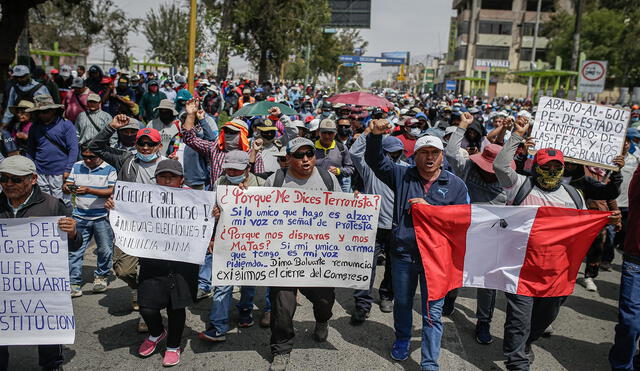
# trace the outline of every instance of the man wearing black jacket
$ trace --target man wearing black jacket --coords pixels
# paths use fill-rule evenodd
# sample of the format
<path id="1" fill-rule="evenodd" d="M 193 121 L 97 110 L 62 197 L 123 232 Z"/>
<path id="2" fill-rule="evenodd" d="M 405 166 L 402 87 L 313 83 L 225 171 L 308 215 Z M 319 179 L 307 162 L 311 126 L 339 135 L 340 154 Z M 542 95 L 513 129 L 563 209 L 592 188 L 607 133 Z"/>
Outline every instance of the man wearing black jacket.
<path id="1" fill-rule="evenodd" d="M 53 216 L 61 216 L 58 222 L 59 229 L 68 234 L 68 249 L 72 251 L 78 249 L 82 243 L 82 235 L 77 233 L 75 220 L 70 217 L 72 211 L 61 200 L 41 191 L 37 183 L 36 165 L 28 158 L 17 155 L 8 158 L 0 163 L 0 184 L 2 188 L 0 195 L 0 219 L 13 218 L 23 218 Z M 38 345 L 39 365 L 44 370 L 60 370 L 63 362 L 62 345 Z M 0 346 L 0 371 L 8 370 L 9 353 L 8 346 Z"/>

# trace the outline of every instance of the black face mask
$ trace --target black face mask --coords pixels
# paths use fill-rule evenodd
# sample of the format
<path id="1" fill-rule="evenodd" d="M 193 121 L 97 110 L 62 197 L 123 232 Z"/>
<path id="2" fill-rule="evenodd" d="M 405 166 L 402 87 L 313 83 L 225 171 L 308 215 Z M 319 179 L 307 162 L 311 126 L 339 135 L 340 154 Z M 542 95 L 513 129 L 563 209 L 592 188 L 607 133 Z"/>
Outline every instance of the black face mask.
<path id="1" fill-rule="evenodd" d="M 128 147 L 133 147 L 135 144 L 136 138 L 136 134 L 130 135 L 124 135 L 123 133 L 119 132 L 118 133 L 118 140 L 123 146 Z"/>
<path id="2" fill-rule="evenodd" d="M 275 137 L 275 131 L 262 131 L 260 134 L 260 136 L 264 139 L 269 141 L 274 139 Z"/>
<path id="3" fill-rule="evenodd" d="M 338 135 L 344 137 L 349 137 L 352 135 L 352 131 L 350 127 L 348 126 L 339 125 L 337 131 Z"/>
<path id="4" fill-rule="evenodd" d="M 168 110 L 162 109 L 161 109 L 158 116 L 163 123 L 170 123 L 173 119 L 174 117 L 172 112 Z"/>

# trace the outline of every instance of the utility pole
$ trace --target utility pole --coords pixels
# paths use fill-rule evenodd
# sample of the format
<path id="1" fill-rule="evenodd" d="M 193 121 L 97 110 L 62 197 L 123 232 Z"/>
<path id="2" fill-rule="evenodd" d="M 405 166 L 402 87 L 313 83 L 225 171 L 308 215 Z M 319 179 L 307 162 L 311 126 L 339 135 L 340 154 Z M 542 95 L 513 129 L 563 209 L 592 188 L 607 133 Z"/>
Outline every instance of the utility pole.
<path id="1" fill-rule="evenodd" d="M 534 37 L 533 41 L 532 52 L 530 60 L 530 70 L 533 70 L 535 67 L 535 60 L 537 44 L 537 40 L 538 36 L 540 19 L 541 7 L 542 0 L 538 0 L 537 7 L 536 20 L 534 28 Z M 531 95 L 533 79 L 530 75 L 528 79 L 527 90 L 527 97 L 532 99 Z"/>
<path id="2" fill-rule="evenodd" d="M 193 95 L 195 86 L 195 55 L 196 33 L 196 20 L 197 0 L 190 0 L 190 21 L 189 28 L 188 69 L 188 79 L 187 81 L 189 90 Z"/>
<path id="3" fill-rule="evenodd" d="M 581 15 L 583 6 L 583 0 L 575 0 L 575 20 L 573 40 L 573 46 L 571 60 L 571 71 L 577 71 L 579 66 L 578 65 L 579 60 L 580 40 L 581 19 Z"/>

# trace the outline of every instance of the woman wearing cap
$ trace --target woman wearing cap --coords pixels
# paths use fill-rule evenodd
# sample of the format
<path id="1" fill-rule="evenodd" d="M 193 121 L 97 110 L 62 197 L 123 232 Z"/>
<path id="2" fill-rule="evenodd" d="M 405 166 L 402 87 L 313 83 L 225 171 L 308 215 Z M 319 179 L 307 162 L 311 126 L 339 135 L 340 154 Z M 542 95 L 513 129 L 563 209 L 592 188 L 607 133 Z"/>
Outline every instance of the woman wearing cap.
<path id="1" fill-rule="evenodd" d="M 34 107 L 33 103 L 26 100 L 22 100 L 15 106 L 8 107 L 15 117 L 14 121 L 10 126 L 10 134 L 14 139 L 16 144 L 22 152 L 26 151 L 29 130 L 32 126 L 31 113 L 25 111 Z"/>

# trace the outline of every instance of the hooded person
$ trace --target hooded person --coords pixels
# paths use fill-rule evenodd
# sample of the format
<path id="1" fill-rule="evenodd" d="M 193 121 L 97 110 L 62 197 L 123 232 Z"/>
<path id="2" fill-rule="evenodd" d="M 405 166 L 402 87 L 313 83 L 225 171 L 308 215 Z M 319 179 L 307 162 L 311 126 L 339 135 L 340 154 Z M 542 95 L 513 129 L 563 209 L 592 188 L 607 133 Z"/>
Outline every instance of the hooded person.
<path id="1" fill-rule="evenodd" d="M 94 93 L 99 94 L 103 89 L 103 83 L 102 81 L 105 76 L 103 71 L 101 67 L 97 65 L 92 65 L 87 72 L 88 76 L 85 81 L 86 86 Z"/>
<path id="2" fill-rule="evenodd" d="M 154 119 L 159 115 L 156 109 L 162 101 L 167 99 L 167 97 L 163 92 L 159 91 L 159 84 L 157 80 L 150 80 L 147 85 L 147 90 L 142 96 L 139 103 L 140 115 L 146 123 Z"/>
<path id="3" fill-rule="evenodd" d="M 482 126 L 478 121 L 474 120 L 466 129 L 464 133 L 464 137 L 460 146 L 468 151 L 467 152 L 471 155 L 479 153 L 482 147 L 483 135 L 483 130 Z"/>

